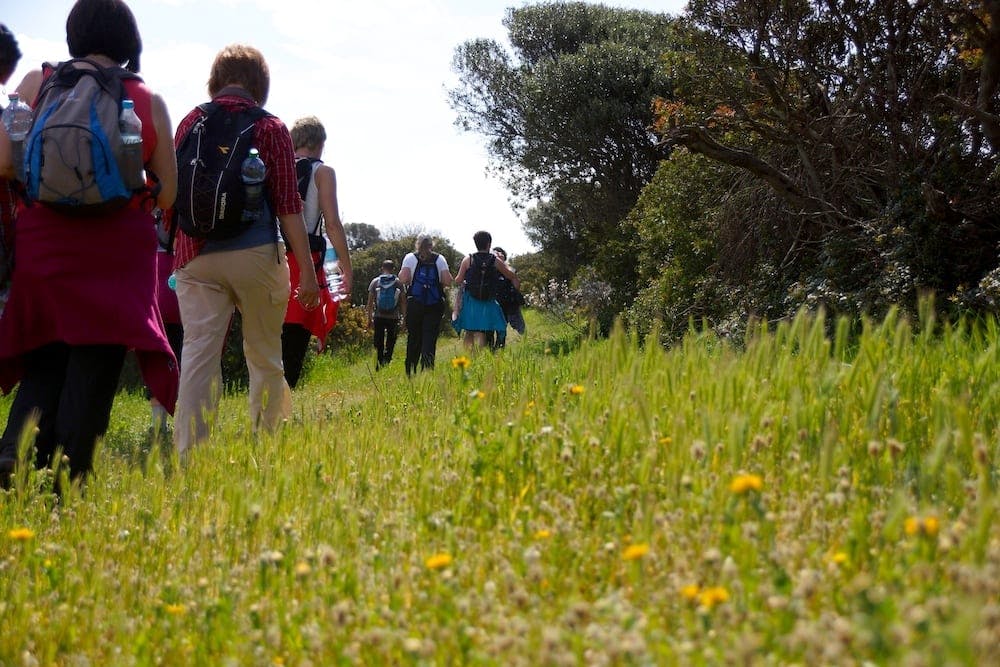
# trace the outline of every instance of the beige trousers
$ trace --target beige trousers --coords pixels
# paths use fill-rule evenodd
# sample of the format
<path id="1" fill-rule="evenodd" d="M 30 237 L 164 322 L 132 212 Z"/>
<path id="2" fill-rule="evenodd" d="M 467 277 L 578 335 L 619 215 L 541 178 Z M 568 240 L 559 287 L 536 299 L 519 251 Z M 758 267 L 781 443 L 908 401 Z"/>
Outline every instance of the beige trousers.
<path id="1" fill-rule="evenodd" d="M 175 415 L 174 442 L 180 454 L 208 437 L 210 424 L 218 408 L 222 384 L 221 360 L 225 338 L 234 308 L 238 308 L 242 317 L 244 352 L 249 373 L 249 408 L 254 430 L 261 428 L 271 432 L 291 415 L 291 394 L 283 373 L 281 347 L 281 332 L 290 291 L 289 274 L 284 252 L 278 252 L 274 243 L 253 248 L 201 254 L 176 272 L 176 288 L 184 332 L 179 393 Z"/>

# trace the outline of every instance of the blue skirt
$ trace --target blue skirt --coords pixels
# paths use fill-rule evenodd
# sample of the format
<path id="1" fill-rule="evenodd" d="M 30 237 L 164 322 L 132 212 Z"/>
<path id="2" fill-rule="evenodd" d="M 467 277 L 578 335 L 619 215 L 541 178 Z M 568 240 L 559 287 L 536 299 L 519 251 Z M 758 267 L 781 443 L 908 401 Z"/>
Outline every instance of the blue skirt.
<path id="1" fill-rule="evenodd" d="M 506 331 L 507 323 L 500 305 L 494 300 L 480 300 L 473 297 L 467 291 L 463 295 L 462 306 L 458 319 L 453 322 L 455 330 L 478 331 Z"/>

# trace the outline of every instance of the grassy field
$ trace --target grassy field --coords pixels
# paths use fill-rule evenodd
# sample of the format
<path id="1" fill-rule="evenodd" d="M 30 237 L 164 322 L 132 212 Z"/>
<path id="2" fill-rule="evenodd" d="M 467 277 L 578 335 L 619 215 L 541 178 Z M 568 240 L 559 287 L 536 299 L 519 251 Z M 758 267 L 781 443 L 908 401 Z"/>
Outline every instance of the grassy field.
<path id="1" fill-rule="evenodd" d="M 582 664 L 945 665 L 1000 664 L 1000 530 L 996 525 L 1000 384 L 1000 328 L 993 322 L 947 327 L 903 322 L 896 315 L 858 330 L 810 317 L 755 332 L 737 346 L 694 332 L 672 350 L 640 345 L 626 334 L 577 345 L 573 332 L 531 313 L 529 335 L 500 354 L 465 355 L 454 339 L 441 342 L 436 370 L 405 379 L 402 340 L 392 366 L 375 374 L 370 363 L 321 358 L 295 396 L 296 417 L 274 437 L 254 437 L 247 424 L 245 395 L 226 397 L 213 440 L 184 462 L 166 461 L 147 443 L 148 409 L 140 395 L 122 395 L 88 490 L 57 507 L 39 488 L 51 481 L 36 475 L 0 497 L 0 665 L 83 665 Z"/>

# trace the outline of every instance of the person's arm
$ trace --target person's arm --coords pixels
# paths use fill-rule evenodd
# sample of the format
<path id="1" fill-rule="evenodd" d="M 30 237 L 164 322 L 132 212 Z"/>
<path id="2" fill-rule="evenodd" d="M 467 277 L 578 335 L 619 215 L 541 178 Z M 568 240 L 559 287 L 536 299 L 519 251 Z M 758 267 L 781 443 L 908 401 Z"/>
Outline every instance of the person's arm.
<path id="1" fill-rule="evenodd" d="M 456 286 L 455 292 L 452 319 L 457 319 L 461 309 L 464 291 L 463 286 L 464 277 L 470 265 L 471 260 L 469 255 L 462 260 L 457 276 L 453 279 Z M 444 279 L 444 274 L 442 274 L 442 284 L 445 284 Z M 453 282 L 449 280 L 449 285 Z M 449 271 L 449 278 L 451 277 Z"/>
<path id="2" fill-rule="evenodd" d="M 41 87 L 43 77 L 43 73 L 41 69 L 36 69 L 28 72 L 19 84 L 15 90 L 19 95 L 21 100 L 33 107 Z"/>
<path id="3" fill-rule="evenodd" d="M 296 298 L 302 306 L 309 311 L 319 305 L 319 289 L 315 269 L 313 264 L 303 218 L 301 213 L 290 213 L 278 216 L 280 226 L 299 266 L 299 286 L 296 294 Z"/>
<path id="4" fill-rule="evenodd" d="M 441 270 L 439 266 L 439 276 L 441 284 L 445 287 L 449 287 L 455 282 L 446 261 L 442 255 L 438 255 L 440 259 L 444 264 L 445 269 Z"/>
<path id="5" fill-rule="evenodd" d="M 408 288 L 412 280 L 413 270 L 408 261 L 407 261 L 411 256 L 409 254 L 404 257 L 398 276 L 397 276 L 401 283 L 403 283 L 404 288 Z"/>
<path id="6" fill-rule="evenodd" d="M 497 270 L 512 283 L 514 287 L 519 289 L 519 280 L 514 272 L 504 261 L 499 258 L 496 258 L 495 262 Z"/>
<path id="7" fill-rule="evenodd" d="M 337 254 L 342 276 L 342 292 L 349 295 L 352 291 L 353 279 L 353 270 L 346 235 L 340 215 L 337 194 L 336 174 L 332 168 L 326 165 L 321 165 L 315 172 L 315 177 L 320 208 L 323 213 L 326 233 Z"/>
<path id="8" fill-rule="evenodd" d="M 157 141 L 148 165 L 150 170 L 154 173 L 159 180 L 160 188 L 156 201 L 159 208 L 166 210 L 173 206 L 177 192 L 177 171 L 176 156 L 173 139 L 173 132 L 166 104 L 159 95 L 153 94 L 151 100 L 151 108 L 154 126 L 156 131 Z"/>

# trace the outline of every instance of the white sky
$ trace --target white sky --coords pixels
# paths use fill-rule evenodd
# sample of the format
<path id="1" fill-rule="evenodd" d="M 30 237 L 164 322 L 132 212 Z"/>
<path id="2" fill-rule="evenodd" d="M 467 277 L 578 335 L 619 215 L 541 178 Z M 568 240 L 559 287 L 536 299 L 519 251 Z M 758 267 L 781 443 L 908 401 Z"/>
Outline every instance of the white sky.
<path id="1" fill-rule="evenodd" d="M 522 231 L 522 219 L 511 209 L 504 186 L 486 174 L 487 156 L 482 136 L 457 130 L 446 92 L 457 79 L 450 66 L 456 45 L 479 36 L 506 42 L 502 20 L 507 8 L 529 4 L 517 0 L 136 0 L 130 2 L 143 39 L 142 72 L 145 81 L 166 100 L 174 125 L 195 105 L 207 100 L 206 83 L 213 56 L 228 43 L 248 43 L 260 49 L 270 66 L 271 86 L 267 108 L 290 126 L 298 116 L 317 115 L 329 134 L 323 160 L 337 170 L 339 202 L 345 223 L 370 223 L 382 230 L 421 228 L 448 238 L 457 249 L 471 249 L 473 232 L 485 228 L 512 256 L 534 250 Z M 36 0 L 6 3 L 1 20 L 15 33 L 24 56 L 6 88 L 12 91 L 26 72 L 43 62 L 66 59 L 65 22 L 73 0 Z M 679 14 L 687 0 L 607 0 L 602 4 Z"/>

